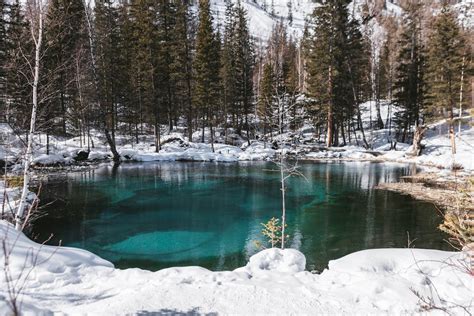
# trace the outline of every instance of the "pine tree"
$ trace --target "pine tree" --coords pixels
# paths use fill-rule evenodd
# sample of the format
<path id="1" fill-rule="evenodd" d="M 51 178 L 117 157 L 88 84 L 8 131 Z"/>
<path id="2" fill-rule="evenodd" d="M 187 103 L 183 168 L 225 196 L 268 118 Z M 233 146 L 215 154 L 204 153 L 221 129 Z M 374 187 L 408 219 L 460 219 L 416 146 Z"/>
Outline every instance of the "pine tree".
<path id="1" fill-rule="evenodd" d="M 131 72 L 132 88 L 134 92 L 134 99 L 137 105 L 137 111 L 139 115 L 140 130 L 143 134 L 144 121 L 154 126 L 155 140 L 155 150 L 159 152 L 160 146 L 160 123 L 161 101 L 158 95 L 156 73 L 156 64 L 155 60 L 157 41 L 155 26 L 156 8 L 150 0 L 135 0 L 131 2 L 130 13 L 130 18 L 132 22 L 131 29 L 132 46 L 131 48 L 134 59 L 131 66 Z M 152 118 L 146 121 L 146 117 Z"/>
<path id="2" fill-rule="evenodd" d="M 173 40 L 171 49 L 173 62 L 171 66 L 171 79 L 174 83 L 175 87 L 175 98 L 181 109 L 180 113 L 186 116 L 188 137 L 189 141 L 192 141 L 194 115 L 192 99 L 192 53 L 194 45 L 193 41 L 194 39 L 191 31 L 192 27 L 192 17 L 189 4 L 187 0 L 181 0 L 177 2 L 175 25 L 172 36 Z"/>
<path id="3" fill-rule="evenodd" d="M 429 38 L 428 44 L 427 65 L 428 63 L 427 73 L 429 105 L 431 106 L 431 111 L 435 113 L 444 110 L 450 111 L 452 120 L 453 109 L 458 101 L 461 82 L 461 73 L 466 62 L 466 45 L 457 22 L 457 18 L 451 10 L 447 2 L 445 2 L 439 15 L 435 18 Z"/>
<path id="4" fill-rule="evenodd" d="M 79 144 L 81 147 L 85 146 L 88 152 L 95 145 L 91 136 L 92 121 L 97 115 L 97 103 L 94 97 L 95 85 L 90 83 L 94 80 L 91 66 L 90 45 L 88 38 L 87 10 L 84 7 L 84 22 L 82 30 L 84 35 L 81 41 L 79 41 L 74 54 L 73 59 L 72 71 L 74 75 L 73 82 L 76 98 L 74 107 L 71 114 L 69 114 L 71 125 L 76 127 L 75 135 L 79 134 Z"/>
<path id="5" fill-rule="evenodd" d="M 328 146 L 338 145 L 338 132 L 345 142 L 345 122 L 349 127 L 349 122 L 363 100 L 364 90 L 362 83 L 367 81 L 363 79 L 368 60 L 364 59 L 366 52 L 366 47 L 357 22 L 349 19 L 347 6 L 349 2 L 344 0 L 338 0 L 325 3 L 315 9 L 312 18 L 313 34 L 310 40 L 305 39 L 308 64 L 308 91 L 315 100 L 309 110 L 317 118 L 321 118 L 321 112 L 325 113 L 327 134 L 326 142 Z M 315 125 L 321 125 L 322 121 L 318 120 Z M 360 110 L 358 116 L 360 123 Z M 358 127 L 363 128 L 361 123 Z"/>
<path id="6" fill-rule="evenodd" d="M 298 80 L 297 57 L 297 49 L 296 44 L 291 37 L 285 45 L 283 70 L 284 90 L 287 97 L 290 123 L 290 127 L 294 132 L 298 126 L 297 121 L 298 119 L 297 114 L 299 110 L 297 106 L 296 98 L 299 92 Z"/>
<path id="7" fill-rule="evenodd" d="M 454 129 L 454 108 L 458 99 L 462 108 L 463 97 L 462 90 L 466 83 L 464 73 L 468 65 L 467 51 L 465 41 L 460 32 L 460 28 L 457 22 L 457 18 L 450 9 L 449 5 L 447 1 L 443 1 L 443 5 L 440 13 L 436 18 L 433 23 L 428 45 L 428 69 L 427 78 L 429 90 L 428 91 L 428 99 L 432 112 L 437 112 L 441 109 L 449 111 L 451 120 L 450 125 L 450 132 L 452 152 L 456 153 Z"/>
<path id="8" fill-rule="evenodd" d="M 273 104 L 273 97 L 275 89 L 275 78 L 272 64 L 268 61 L 263 67 L 263 74 L 260 83 L 260 94 L 258 97 L 258 105 L 259 115 L 263 121 L 263 132 L 264 136 L 268 133 L 272 134 L 272 126 Z"/>
<path id="9" fill-rule="evenodd" d="M 227 142 L 227 115 L 230 114 L 232 118 L 232 124 L 234 128 L 237 126 L 236 119 L 238 117 L 239 113 L 237 106 L 237 77 L 235 44 L 236 30 L 236 14 L 233 2 L 229 0 L 226 3 L 225 20 L 221 58 L 222 97 L 225 135 L 226 140 Z"/>
<path id="10" fill-rule="evenodd" d="M 196 40 L 196 54 L 193 68 L 195 72 L 195 87 L 194 102 L 201 113 L 202 125 L 202 141 L 204 141 L 204 129 L 206 124 L 210 127 L 211 145 L 213 149 L 213 130 L 215 118 L 215 114 L 218 108 L 220 93 L 220 78 L 219 74 L 220 64 L 220 58 L 219 44 L 220 40 L 213 31 L 212 18 L 210 11 L 210 5 L 208 0 L 203 0 L 199 2 L 199 21 Z"/>
<path id="11" fill-rule="evenodd" d="M 396 120 L 399 130 L 400 141 L 405 142 L 409 131 L 412 125 L 418 127 L 421 123 L 421 113 L 424 106 L 424 80 L 423 75 L 425 64 L 421 39 L 421 4 L 411 0 L 407 5 L 402 23 L 402 33 L 398 43 L 399 50 L 397 58 L 398 64 L 396 71 L 394 86 L 395 91 L 394 96 L 396 104 L 402 109 L 397 113 Z"/>
<path id="12" fill-rule="evenodd" d="M 393 88 L 395 71 L 397 39 L 396 32 L 398 28 L 397 20 L 392 17 L 385 19 L 383 24 L 387 32 L 387 36 L 382 46 L 379 54 L 377 78 L 376 79 L 377 84 L 376 89 L 377 98 L 388 100 L 388 108 L 387 117 L 385 118 L 385 127 L 389 129 L 388 137 L 389 135 L 388 141 L 392 143 L 392 132 Z"/>
<path id="13" fill-rule="evenodd" d="M 246 12 L 239 1 L 236 10 L 236 21 L 235 40 L 236 42 L 234 47 L 236 74 L 237 100 L 240 104 L 241 112 L 244 118 L 244 124 L 246 131 L 248 140 L 250 143 L 250 129 L 248 117 L 251 111 L 250 105 L 251 106 L 253 94 L 253 79 L 254 53 L 249 32 Z"/>
<path id="14" fill-rule="evenodd" d="M 76 85 L 74 84 L 75 68 L 75 55 L 77 48 L 84 39 L 83 27 L 84 23 L 84 9 L 82 1 L 62 0 L 51 0 L 49 5 L 45 29 L 46 48 L 47 52 L 45 60 L 44 72 L 43 80 L 47 80 L 49 92 L 45 92 L 52 96 L 43 107 L 42 120 L 42 129 L 48 133 L 54 132 L 54 118 L 57 117 L 60 123 L 56 132 L 67 133 L 66 127 L 68 122 L 68 113 L 71 113 L 76 105 L 77 97 Z"/>
<path id="15" fill-rule="evenodd" d="M 358 126 L 362 136 L 363 145 L 367 148 L 370 146 L 366 140 L 363 123 L 361 117 L 360 104 L 370 99 L 371 95 L 370 50 L 370 46 L 368 38 L 362 35 L 360 31 L 360 26 L 357 20 L 348 20 L 346 25 L 347 33 L 347 37 L 346 44 L 343 49 L 347 74 L 348 82 L 347 88 L 349 92 L 346 96 L 347 103 L 341 119 L 343 123 L 340 123 L 341 134 L 345 144 L 344 123 L 347 120 L 348 130 L 349 137 L 350 133 L 351 118 L 356 114 Z M 345 81 L 344 77 L 341 77 L 343 85 L 340 93 L 345 90 L 344 85 Z"/>
<path id="16" fill-rule="evenodd" d="M 288 94 L 286 88 L 286 83 L 287 63 L 285 59 L 287 51 L 288 42 L 287 29 L 282 20 L 275 25 L 275 26 L 270 37 L 267 50 L 269 51 L 267 58 L 270 60 L 273 67 L 275 81 L 275 85 L 273 93 L 275 106 L 274 116 L 276 117 L 275 125 L 278 125 L 278 133 L 282 133 L 285 126 L 285 120 L 288 109 L 288 102 L 287 98 Z"/>
<path id="17" fill-rule="evenodd" d="M 0 0 L 0 121 L 6 120 L 6 109 L 7 99 L 6 90 L 7 80 L 6 76 L 7 76 L 6 68 L 8 52 L 7 43 L 7 19 L 6 0 Z"/>
<path id="18" fill-rule="evenodd" d="M 115 132 L 118 120 L 117 112 L 119 79 L 115 75 L 118 71 L 117 54 L 116 56 L 119 35 L 117 25 L 117 10 L 113 5 L 112 0 L 96 1 L 94 9 L 95 15 L 94 25 L 95 35 L 95 45 L 93 49 L 95 56 L 95 69 L 97 96 L 99 107 L 100 117 L 97 118 L 106 136 L 108 143 L 113 154 L 113 158 L 115 162 L 120 162 L 120 157 L 115 146 Z"/>
<path id="19" fill-rule="evenodd" d="M 153 56 L 155 65 L 156 91 L 159 95 L 163 109 L 166 109 L 168 128 L 169 132 L 173 129 L 174 121 L 177 121 L 177 110 L 174 101 L 175 83 L 172 79 L 171 73 L 172 71 L 171 67 L 173 63 L 172 49 L 173 49 L 173 30 L 175 26 L 175 9 L 174 2 L 170 0 L 161 0 L 156 3 L 157 18 L 155 48 L 156 52 Z"/>
<path id="20" fill-rule="evenodd" d="M 377 63 L 376 82 L 376 97 L 379 99 L 390 99 L 390 84 L 391 74 L 390 55 L 389 40 L 387 39 L 382 45 L 381 49 Z"/>
<path id="21" fill-rule="evenodd" d="M 117 99 L 118 106 L 121 110 L 121 114 L 122 120 L 128 128 L 126 128 L 129 134 L 134 136 L 136 144 L 139 142 L 140 127 L 143 117 L 140 112 L 139 103 L 134 93 L 133 76 L 133 66 L 135 59 L 133 29 L 133 23 L 130 14 L 130 3 L 124 2 L 117 7 L 117 56 L 117 73 L 115 74 L 117 79 Z"/>
<path id="22" fill-rule="evenodd" d="M 4 114 L 8 122 L 17 130 L 22 130 L 26 129 L 30 120 L 29 108 L 31 100 L 30 93 L 31 89 L 23 74 L 27 74 L 30 70 L 29 65 L 24 56 L 30 57 L 32 53 L 32 43 L 28 24 L 21 11 L 19 0 L 8 4 L 8 12 L 6 17 L 8 26 L 5 39 L 7 55 L 4 63 L 4 67 L 6 79 L 5 94 L 9 101 L 5 105 L 5 110 Z"/>
<path id="23" fill-rule="evenodd" d="M 309 113 L 315 118 L 320 118 L 324 115 L 318 115 L 324 113 L 327 118 L 327 144 L 332 146 L 333 140 L 333 92 L 334 60 L 333 27 L 331 23 L 332 18 L 329 4 L 315 8 L 312 17 L 312 24 L 313 34 L 309 40 L 306 52 L 308 61 L 308 92 L 314 99 L 309 109 Z M 315 123 L 316 127 L 324 123 L 318 120 Z"/>

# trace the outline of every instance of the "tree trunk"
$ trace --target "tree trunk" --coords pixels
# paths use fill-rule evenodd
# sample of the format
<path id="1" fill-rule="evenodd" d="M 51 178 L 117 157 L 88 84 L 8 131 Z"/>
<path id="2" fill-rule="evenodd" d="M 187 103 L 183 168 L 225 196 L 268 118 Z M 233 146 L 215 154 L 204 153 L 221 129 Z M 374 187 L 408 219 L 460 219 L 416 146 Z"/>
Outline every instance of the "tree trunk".
<path id="1" fill-rule="evenodd" d="M 188 118 L 187 117 L 188 125 L 188 138 L 189 142 L 192 142 L 193 126 L 192 127 L 193 122 L 193 118 L 192 95 L 192 76 L 191 78 L 192 69 L 190 57 L 190 47 L 187 37 L 184 42 L 185 47 L 186 61 L 185 65 L 186 73 L 186 91 Z M 186 38 L 188 33 L 188 24 L 186 20 L 186 15 L 182 15 L 185 28 L 184 34 Z"/>
<path id="2" fill-rule="evenodd" d="M 350 129 L 351 127 L 351 123 L 350 119 L 348 119 L 346 125 L 347 123 L 347 128 L 348 142 L 350 145 L 351 141 L 351 133 Z"/>
<path id="3" fill-rule="evenodd" d="M 329 147 L 332 145 L 333 137 L 333 129 L 334 125 L 333 118 L 333 112 L 332 89 L 332 66 L 330 66 L 329 69 L 329 81 L 328 90 L 329 100 L 327 122 L 327 147 Z"/>
<path id="4" fill-rule="evenodd" d="M 202 122 L 202 129 L 201 142 L 204 143 L 205 141 L 205 129 L 206 123 L 205 125 L 206 120 L 205 115 L 203 115 Z"/>
<path id="5" fill-rule="evenodd" d="M 114 163 L 119 163 L 120 161 L 120 156 L 116 148 L 115 144 L 115 140 L 113 139 L 111 134 L 108 128 L 106 127 L 105 126 L 104 131 L 107 142 L 113 155 L 113 159 Z M 105 123 L 106 125 L 106 122 Z"/>
<path id="6" fill-rule="evenodd" d="M 282 218 L 281 233 L 282 231 L 281 240 L 281 249 L 285 249 L 285 236 L 286 216 L 286 211 L 285 190 L 286 192 L 285 183 L 284 169 L 283 160 L 283 153 L 280 153 L 280 173 L 281 187 L 282 207 Z"/>
<path id="7" fill-rule="evenodd" d="M 450 136 L 450 140 L 451 144 L 452 154 L 456 154 L 456 149 L 455 136 L 454 127 L 453 123 L 451 123 L 449 132 Z"/>
<path id="8" fill-rule="evenodd" d="M 460 89 L 459 102 L 459 113 L 458 132 L 458 137 L 461 137 L 461 126 L 462 110 L 463 92 L 464 74 L 465 60 L 465 56 L 463 56 L 461 71 Z"/>
<path id="9" fill-rule="evenodd" d="M 357 109 L 357 116 L 358 124 L 360 128 L 361 131 L 364 144 L 364 145 L 366 149 L 370 147 L 366 139 L 364 130 L 363 123 L 361 118 L 361 114 L 359 104 L 356 105 Z"/>
<path id="10" fill-rule="evenodd" d="M 449 130 L 450 140 L 452 152 L 453 155 L 456 154 L 456 146 L 455 139 L 454 120 L 454 114 L 453 107 L 451 107 L 450 114 L 450 125 Z"/>
<path id="11" fill-rule="evenodd" d="M 161 145 L 160 140 L 161 135 L 160 134 L 160 130 L 159 121 L 157 117 L 155 117 L 155 124 L 154 128 L 155 140 L 155 152 L 159 152 L 161 148 L 160 149 Z"/>
<path id="12" fill-rule="evenodd" d="M 31 32 L 35 46 L 35 58 L 33 75 L 32 96 L 32 109 L 30 123 L 30 129 L 28 135 L 27 148 L 24 157 L 23 186 L 18 208 L 15 215 L 15 228 L 20 231 L 24 228 L 24 217 L 27 201 L 27 196 L 29 192 L 28 188 L 30 179 L 30 167 L 32 160 L 33 137 L 36 129 L 36 119 L 38 107 L 38 86 L 40 74 L 40 64 L 43 35 L 43 2 L 39 1 L 35 9 L 39 11 L 30 13 L 32 14 L 31 19 L 38 18 L 38 27 L 35 31 L 35 24 L 32 20 L 30 24 Z M 37 17 L 32 15 L 36 13 Z"/>
<path id="13" fill-rule="evenodd" d="M 139 114 L 140 128 L 140 132 L 143 136 L 143 110 L 142 99 L 141 82 L 140 83 L 140 88 L 139 86 L 138 91 L 139 109 Z"/>
<path id="14" fill-rule="evenodd" d="M 359 146 L 359 141 L 357 137 L 356 130 L 354 124 L 351 124 L 354 135 L 354 139 L 356 140 L 356 145 Z M 350 131 L 349 132 L 350 134 Z"/>
<path id="15" fill-rule="evenodd" d="M 60 75 L 60 81 L 61 85 L 60 92 L 60 99 L 62 115 L 62 125 L 63 135 L 66 135 L 67 131 L 66 126 L 66 109 L 64 91 L 63 74 L 63 70 L 61 70 Z"/>
<path id="16" fill-rule="evenodd" d="M 173 129 L 173 122 L 172 103 L 172 99 L 170 85 L 168 82 L 167 94 L 168 112 L 168 134 L 170 134 Z"/>
<path id="17" fill-rule="evenodd" d="M 91 138 L 90 129 L 90 124 L 88 119 L 87 122 L 87 145 L 89 153 L 90 151 L 91 145 L 93 149 L 94 147 L 94 146 L 93 142 Z"/>
<path id="18" fill-rule="evenodd" d="M 248 121 L 248 115 L 246 112 L 245 117 L 246 133 L 248 145 L 252 144 L 250 142 L 250 133 L 249 131 L 250 129 Z"/>
<path id="19" fill-rule="evenodd" d="M 214 133 L 212 121 L 211 121 L 209 125 L 210 125 L 210 134 L 211 148 L 213 153 L 215 152 L 214 145 Z"/>
<path id="20" fill-rule="evenodd" d="M 341 137 L 342 135 L 343 142 L 343 146 L 347 145 L 346 144 L 346 138 L 344 128 L 344 126 L 343 121 L 340 125 Z"/>
<path id="21" fill-rule="evenodd" d="M 49 132 L 46 132 L 46 154 L 49 155 L 50 153 L 50 141 Z"/>
<path id="22" fill-rule="evenodd" d="M 332 144 L 333 142 L 333 146 L 339 146 L 339 126 L 338 124 L 334 124 L 334 129 L 333 136 L 334 138 Z"/>
<path id="23" fill-rule="evenodd" d="M 135 140 L 136 144 L 139 144 L 139 132 L 138 125 L 137 123 L 133 125 L 135 125 Z"/>
<path id="24" fill-rule="evenodd" d="M 420 156 L 422 151 L 421 141 L 422 141 L 424 134 L 425 133 L 427 128 L 423 126 L 416 126 L 415 129 L 413 141 L 413 155 L 416 156 Z"/>
<path id="25" fill-rule="evenodd" d="M 188 129 L 187 131 L 188 133 L 188 141 L 191 142 L 192 142 L 192 136 L 193 132 L 192 123 L 192 109 L 191 111 L 188 107 L 187 125 Z"/>
<path id="26" fill-rule="evenodd" d="M 376 107 L 377 121 L 377 125 L 378 129 L 383 129 L 384 127 L 384 125 L 383 120 L 381 116 L 380 102 L 377 98 L 376 103 Z"/>
<path id="27" fill-rule="evenodd" d="M 366 139 L 362 120 L 361 118 L 360 105 L 359 99 L 356 91 L 355 84 L 352 72 L 352 68 L 350 62 L 347 62 L 348 68 L 349 70 L 351 83 L 351 87 L 355 104 L 357 111 L 357 118 L 358 122 L 362 135 L 364 144 L 366 149 L 370 147 Z"/>

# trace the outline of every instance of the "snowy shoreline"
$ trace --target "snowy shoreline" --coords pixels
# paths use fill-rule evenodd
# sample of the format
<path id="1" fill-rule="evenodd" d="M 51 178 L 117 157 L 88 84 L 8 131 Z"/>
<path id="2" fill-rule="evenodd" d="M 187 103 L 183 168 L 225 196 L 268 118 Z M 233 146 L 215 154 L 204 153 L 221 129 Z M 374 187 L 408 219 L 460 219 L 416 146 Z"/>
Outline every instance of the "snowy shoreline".
<path id="1" fill-rule="evenodd" d="M 449 121 L 443 120 L 431 124 L 422 142 L 423 149 L 420 156 L 412 156 L 412 145 L 401 143 L 388 144 L 390 130 L 368 130 L 366 136 L 371 148 L 367 149 L 360 146 L 360 141 L 354 140 L 345 146 L 328 148 L 315 137 L 312 126 L 305 126 L 297 131 L 270 136 L 265 143 L 262 139 L 248 141 L 238 134 L 230 131 L 226 136 L 220 129 L 216 134 L 214 146 L 210 145 L 210 131 L 206 128 L 203 142 L 202 131 L 195 131 L 191 142 L 185 137 L 182 129 L 161 137 L 161 148 L 159 152 L 155 151 L 155 140 L 153 135 L 140 135 L 138 143 L 129 137 L 117 135 L 117 149 L 123 162 L 178 161 L 221 162 L 256 161 L 270 161 L 282 153 L 289 159 L 297 159 L 303 161 L 337 162 L 342 161 L 357 161 L 413 163 L 419 166 L 448 170 L 454 167 L 463 169 L 467 173 L 474 173 L 474 128 L 471 124 L 473 117 L 466 116 L 462 128 L 462 133 L 456 137 L 457 153 L 452 155 L 449 134 Z M 98 131 L 93 131 L 90 142 L 96 146 L 87 147 L 88 141 L 80 137 L 66 138 L 50 136 L 48 149 L 46 145 L 46 135 L 39 134 L 34 137 L 34 155 L 32 165 L 36 170 L 44 170 L 86 168 L 111 162 L 111 154 L 105 140 Z M 0 133 L 5 139 L 5 146 L 0 147 L 0 166 L 4 162 L 10 165 L 10 172 L 21 171 L 20 163 L 23 151 L 22 143 L 8 125 L 0 123 Z"/>
<path id="2" fill-rule="evenodd" d="M 39 264 L 33 267 L 27 264 L 31 272 L 21 297 L 23 312 L 40 313 L 89 314 L 191 313 L 244 314 L 330 314 L 405 313 L 432 312 L 439 308 L 461 314 L 472 307 L 472 276 L 462 269 L 468 262 L 463 253 L 421 249 L 372 249 L 360 251 L 329 262 L 329 267 L 320 274 L 314 274 L 305 270 L 305 257 L 299 251 L 291 249 L 269 249 L 252 256 L 246 266 L 230 271 L 213 272 L 200 267 L 184 267 L 163 269 L 155 272 L 138 269 L 116 270 L 112 264 L 85 250 L 65 247 L 42 246 L 31 241 L 4 221 L 0 221 L 0 236 L 11 250 L 10 265 L 12 276 L 18 276 L 23 268 L 25 253 L 37 254 Z M 8 313 L 8 306 L 0 299 L 0 314 Z M 0 290 L 0 296 L 7 297 L 6 290 L 3 286 Z M 434 304 L 428 310 L 424 299 Z M 0 280 L 4 282 L 3 273 Z"/>

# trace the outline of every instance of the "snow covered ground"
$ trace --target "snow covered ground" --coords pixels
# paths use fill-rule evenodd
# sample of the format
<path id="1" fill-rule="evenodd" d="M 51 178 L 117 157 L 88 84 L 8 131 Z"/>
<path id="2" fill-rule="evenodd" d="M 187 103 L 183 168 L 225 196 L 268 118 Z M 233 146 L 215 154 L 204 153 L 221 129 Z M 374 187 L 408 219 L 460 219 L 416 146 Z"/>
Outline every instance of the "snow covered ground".
<path id="1" fill-rule="evenodd" d="M 152 161 L 202 161 L 229 162 L 259 160 L 270 160 L 281 152 L 291 157 L 302 159 L 325 160 L 350 160 L 391 161 L 405 163 L 413 163 L 443 169 L 450 169 L 454 166 L 459 166 L 468 172 L 474 172 L 474 119 L 470 116 L 464 117 L 460 134 L 456 138 L 457 153 L 452 155 L 448 130 L 450 125 L 446 120 L 438 121 L 430 125 L 422 144 L 424 148 L 421 155 L 417 157 L 412 155 L 412 145 L 397 142 L 395 149 L 391 149 L 390 141 L 395 137 L 389 135 L 389 129 L 374 129 L 375 124 L 369 125 L 376 117 L 375 104 L 368 102 L 362 106 L 366 137 L 371 149 L 364 149 L 360 131 L 357 140 L 352 139 L 350 143 L 343 147 L 325 148 L 323 143 L 314 138 L 314 134 L 310 126 L 306 126 L 297 131 L 274 136 L 272 140 L 265 142 L 252 139 L 251 144 L 235 133 L 229 133 L 228 138 L 234 145 L 225 145 L 223 131 L 217 131 L 214 153 L 209 142 L 209 133 L 206 129 L 204 139 L 206 143 L 201 143 L 201 131 L 196 131 L 193 135 L 193 142 L 187 141 L 182 130 L 161 137 L 162 147 L 159 153 L 155 152 L 154 139 L 152 135 L 140 137 L 140 141 L 137 145 L 134 138 L 129 136 L 117 136 L 117 147 L 123 161 L 147 162 Z M 108 160 L 112 156 L 103 137 L 97 131 L 92 138 L 95 145 L 87 155 L 87 147 L 85 141 L 80 142 L 79 136 L 69 139 L 50 136 L 50 154 L 46 155 L 46 146 L 45 135 L 36 135 L 33 165 L 38 166 L 57 166 L 74 165 Z M 23 149 L 23 144 L 8 126 L 0 123 L 0 135 L 6 135 L 4 145 L 0 146 L 0 160 L 7 160 L 11 163 L 18 162 Z M 383 104 L 381 110 L 382 120 L 387 123 L 388 104 Z M 86 154 L 85 158 L 79 159 L 81 152 Z"/>
<path id="2" fill-rule="evenodd" d="M 456 136 L 456 154 L 452 155 L 450 140 L 448 134 L 449 124 L 445 121 L 432 125 L 427 132 L 425 139 L 422 143 L 425 147 L 421 155 L 417 157 L 411 157 L 407 154 L 411 152 L 413 147 L 402 144 L 407 150 L 393 151 L 387 151 L 382 157 L 388 160 L 403 162 L 411 162 L 423 165 L 429 165 L 440 168 L 445 168 L 449 169 L 453 166 L 460 166 L 467 171 L 474 171 L 474 129 L 472 126 L 464 125 L 461 134 Z M 472 118 L 467 119 L 472 122 Z M 384 149 L 380 147 L 376 149 Z"/>
<path id="3" fill-rule="evenodd" d="M 5 214 L 9 214 L 5 217 L 13 217 L 13 216 L 18 208 L 19 204 L 19 200 L 21 195 L 21 188 L 17 186 L 13 187 L 6 185 L 4 180 L 0 178 L 0 213 Z M 29 192 L 27 196 L 26 201 L 27 205 L 29 206 L 37 199 L 37 195 L 33 192 Z"/>
<path id="4" fill-rule="evenodd" d="M 330 262 L 329 267 L 319 275 L 305 270 L 305 256 L 295 249 L 267 249 L 251 257 L 247 265 L 232 271 L 213 272 L 200 267 L 169 268 L 154 272 L 137 269 L 117 270 L 112 264 L 84 250 L 61 247 L 41 246 L 31 241 L 4 221 L 0 221 L 0 240 L 4 241 L 9 253 L 9 273 L 15 281 L 20 276 L 20 284 L 25 284 L 21 297 L 22 310 L 37 314 L 41 312 L 58 312 L 68 314 L 112 315 L 117 314 L 208 314 L 240 314 L 244 315 L 267 314 L 410 314 L 423 311 L 440 312 L 437 308 L 461 315 L 473 310 L 473 276 L 468 274 L 466 269 L 469 263 L 462 253 L 417 249 L 376 249 L 360 251 Z M 9 310 L 5 300 L 8 296 L 4 271 L 0 275 L 0 315 L 8 314 Z M 4 255 L 0 253 L 0 269 L 4 270 Z M 38 263 L 32 267 L 30 258 Z M 25 262 L 27 253 L 30 259 Z"/>
<path id="5" fill-rule="evenodd" d="M 357 159 L 381 161 L 390 161 L 406 163 L 416 163 L 421 165 L 430 166 L 442 169 L 450 169 L 454 166 L 460 166 L 465 170 L 469 172 L 474 172 L 474 118 L 471 116 L 464 116 L 462 120 L 461 129 L 461 133 L 458 133 L 458 122 L 455 123 L 456 139 L 456 155 L 452 154 L 450 138 L 449 137 L 449 122 L 446 120 L 442 120 L 429 124 L 422 143 L 423 148 L 421 156 L 412 156 L 413 149 L 411 145 L 403 143 L 397 143 L 396 148 L 391 150 L 390 140 L 394 138 L 394 131 L 392 128 L 392 136 L 389 135 L 389 129 L 374 129 L 376 118 L 376 111 L 374 102 L 368 102 L 361 106 L 362 114 L 362 118 L 365 128 L 365 135 L 369 144 L 373 149 L 368 151 L 361 147 L 362 143 L 360 132 L 358 132 L 358 143 L 353 142 L 348 146 L 342 147 L 340 152 L 323 151 L 310 153 L 307 156 L 314 158 L 326 158 Z M 386 128 L 388 121 L 388 104 L 382 104 L 381 109 L 381 116 Z M 397 112 L 396 108 L 392 107 L 391 112 Z M 370 125 L 371 120 L 374 124 Z"/>

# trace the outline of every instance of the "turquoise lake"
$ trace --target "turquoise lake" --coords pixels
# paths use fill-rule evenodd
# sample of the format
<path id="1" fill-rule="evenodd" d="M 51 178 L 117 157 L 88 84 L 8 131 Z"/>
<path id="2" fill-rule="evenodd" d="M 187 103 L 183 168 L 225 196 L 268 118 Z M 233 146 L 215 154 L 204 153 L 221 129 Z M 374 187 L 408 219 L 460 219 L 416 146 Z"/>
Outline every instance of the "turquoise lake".
<path id="1" fill-rule="evenodd" d="M 155 162 L 157 163 L 123 164 L 114 169 L 110 166 L 103 166 L 84 172 L 76 172 L 63 176 L 51 176 L 44 184 L 40 196 L 46 216 L 36 221 L 30 234 L 40 241 L 54 234 L 49 244 L 57 244 L 61 239 L 62 245 L 86 249 L 112 262 L 119 268 L 136 267 L 153 270 L 174 266 L 198 265 L 214 270 L 230 270 L 246 264 L 248 257 L 258 251 L 256 241 L 262 241 L 261 223 L 280 216 L 281 208 L 279 174 L 271 170 L 277 168 L 274 164 L 261 162 L 229 163 Z M 287 194 L 289 246 L 301 250 L 306 256 L 308 269 L 322 270 L 329 261 L 359 250 L 386 247 L 407 247 L 408 236 L 418 248 L 449 249 L 437 227 L 442 219 L 433 205 L 415 200 L 407 196 L 374 188 L 378 183 L 397 181 L 400 177 L 411 173 L 415 167 L 406 165 L 351 162 L 347 163 L 307 163 L 300 163 L 300 170 L 307 178 L 294 177 L 289 180 Z"/>

